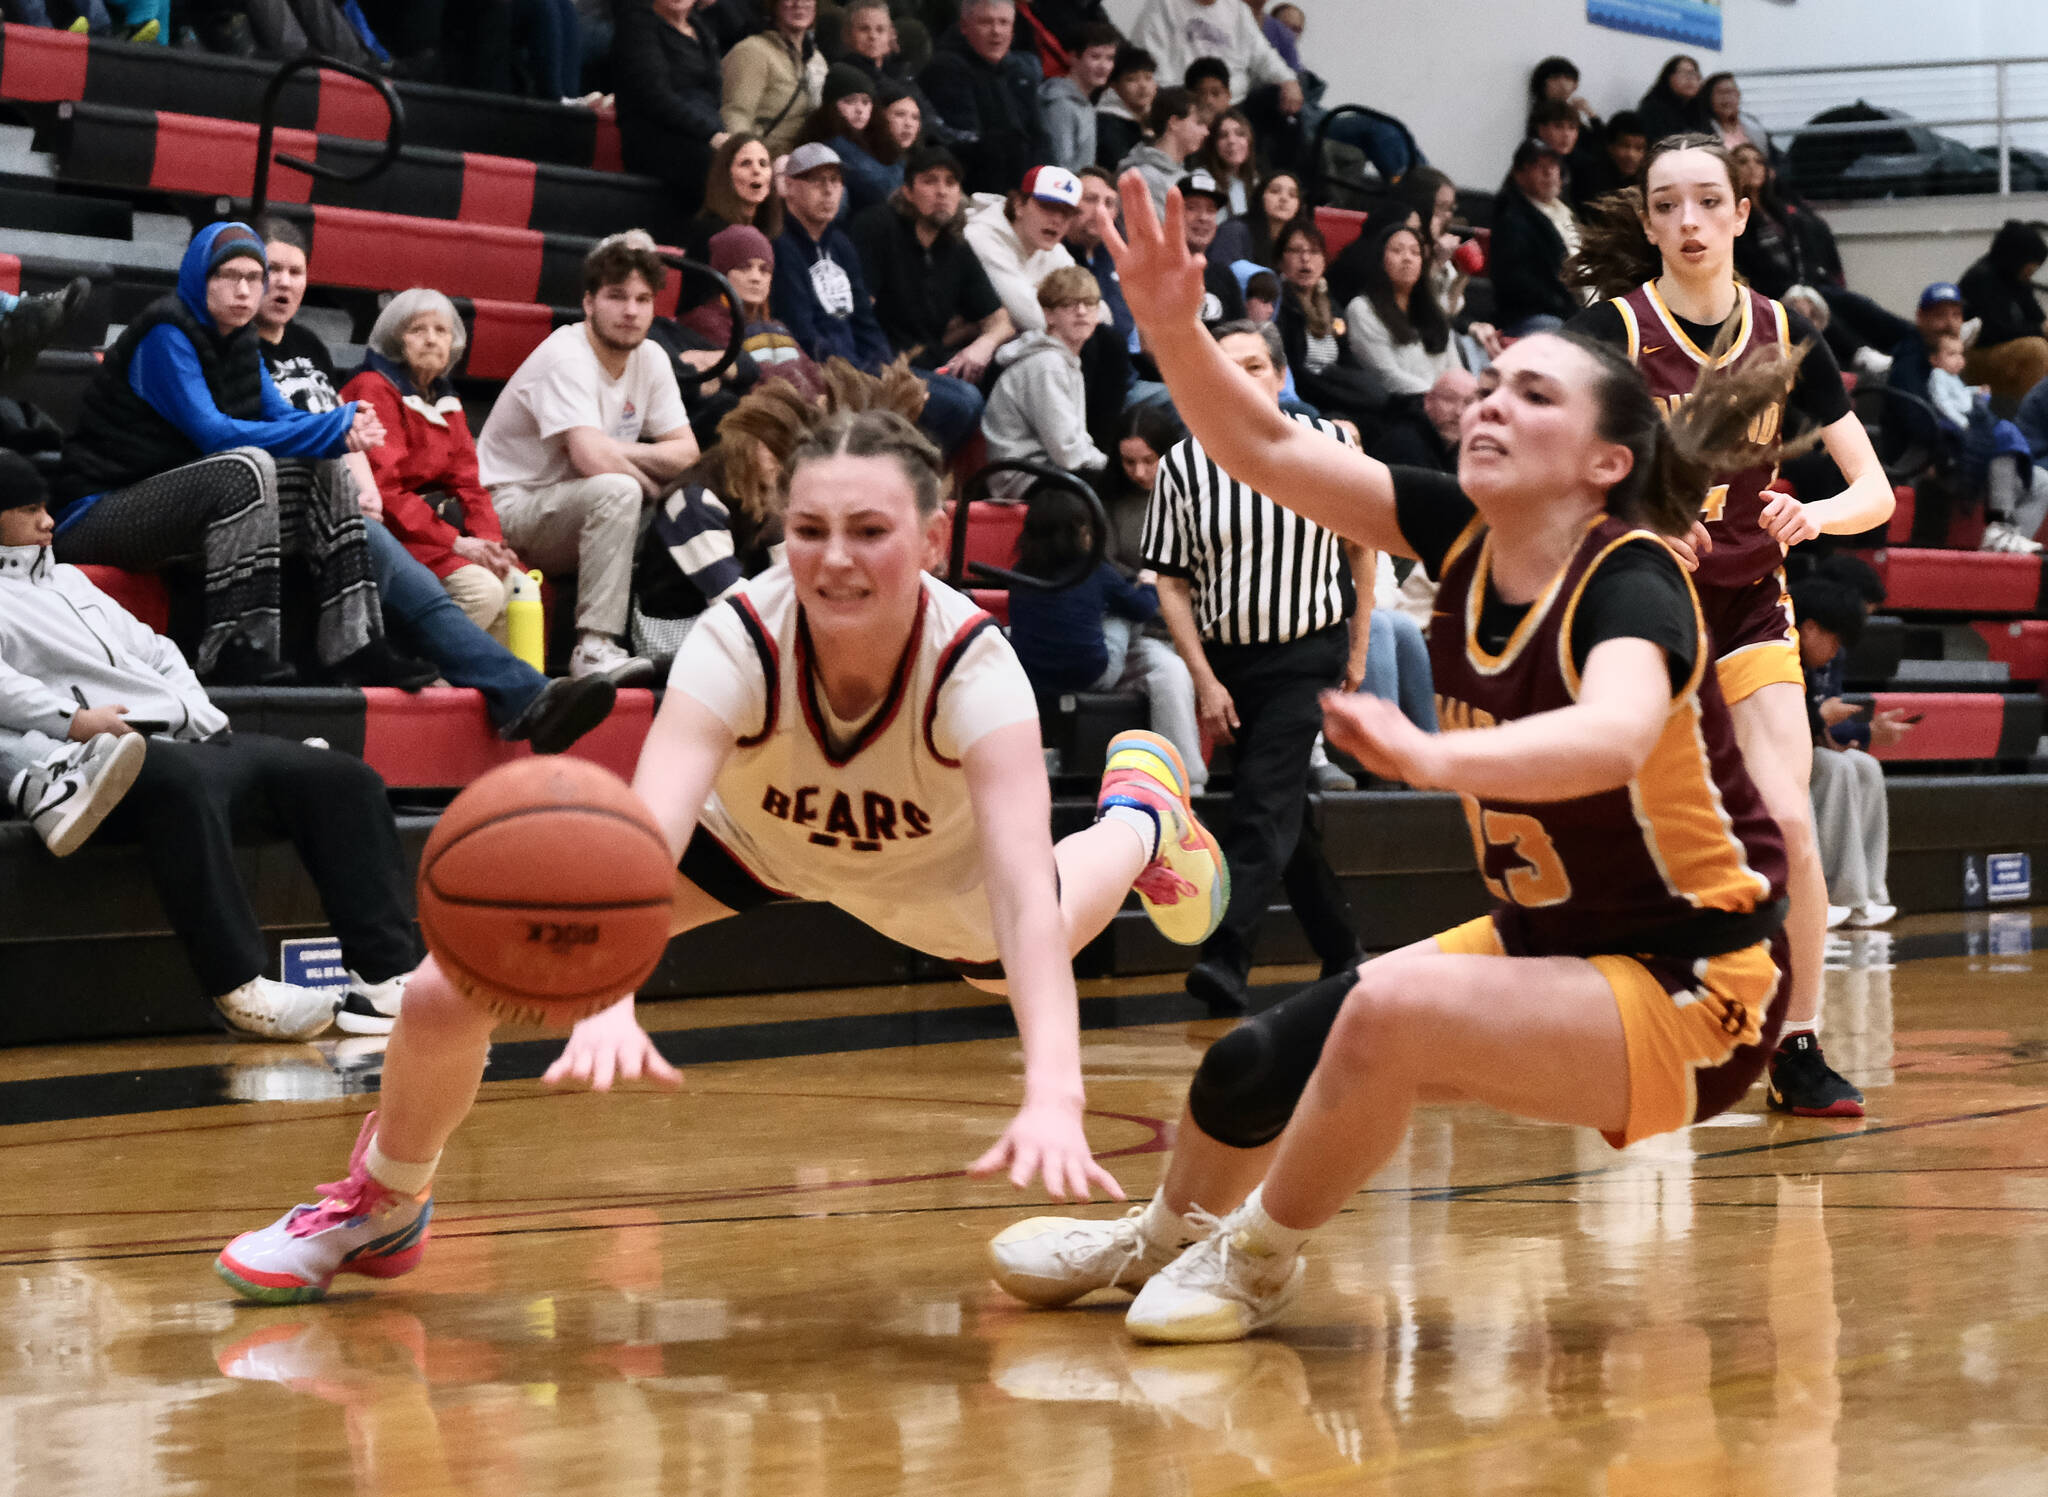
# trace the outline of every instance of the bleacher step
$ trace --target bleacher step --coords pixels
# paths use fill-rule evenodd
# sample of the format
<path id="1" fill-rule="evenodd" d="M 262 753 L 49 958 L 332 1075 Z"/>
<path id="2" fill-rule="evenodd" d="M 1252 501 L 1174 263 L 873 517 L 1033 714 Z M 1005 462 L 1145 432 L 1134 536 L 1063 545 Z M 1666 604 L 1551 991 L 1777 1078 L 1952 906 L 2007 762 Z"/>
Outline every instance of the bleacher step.
<path id="1" fill-rule="evenodd" d="M 132 267 L 162 272 L 174 277 L 191 232 L 181 219 L 182 237 L 171 240 L 152 233 L 144 237 L 144 220 L 163 216 L 137 213 L 134 217 L 135 240 L 119 240 L 35 230 L 9 228 L 0 242 L 0 248 L 16 256 L 99 262 L 124 268 Z"/>
<path id="2" fill-rule="evenodd" d="M 1951 690 L 2010 685 L 2011 667 L 2003 662 L 1961 659 L 1908 659 L 1903 660 L 1891 680 L 1892 690 Z"/>

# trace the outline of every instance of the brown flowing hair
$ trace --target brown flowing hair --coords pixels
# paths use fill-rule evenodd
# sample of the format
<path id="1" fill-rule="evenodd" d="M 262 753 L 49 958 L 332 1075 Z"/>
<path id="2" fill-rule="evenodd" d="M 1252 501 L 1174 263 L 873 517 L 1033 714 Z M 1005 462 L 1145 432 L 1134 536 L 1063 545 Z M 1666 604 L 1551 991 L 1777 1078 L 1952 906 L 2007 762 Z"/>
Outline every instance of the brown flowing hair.
<path id="1" fill-rule="evenodd" d="M 1819 429 L 1786 443 L 1781 426 L 1768 420 L 1790 394 L 1811 342 L 1786 352 L 1772 344 L 1736 365 L 1721 364 L 1732 345 L 1739 318 L 1725 324 L 1691 394 L 1667 418 L 1637 367 L 1612 346 L 1572 332 L 1554 334 L 1592 358 L 1600 368 L 1593 395 L 1599 412 L 1599 438 L 1628 448 L 1635 459 L 1629 474 L 1608 492 L 1607 512 L 1671 536 L 1683 536 L 1698 519 L 1708 491 L 1718 476 L 1774 463 L 1810 449 L 1821 439 Z"/>
<path id="2" fill-rule="evenodd" d="M 902 356 L 871 377 L 842 358 L 833 357 L 822 368 L 826 389 L 822 401 L 811 401 L 795 386 L 781 379 L 764 379 L 719 422 L 719 445 L 707 458 L 721 464 L 722 482 L 712 486 L 755 526 L 779 519 L 787 493 L 787 479 L 793 455 L 832 417 L 847 412 L 892 411 L 913 423 L 921 413 L 927 396 L 923 385 Z M 757 455 L 764 450 L 777 470 L 773 479 L 763 472 Z"/>
<path id="3" fill-rule="evenodd" d="M 739 198 L 732 185 L 731 165 L 741 149 L 750 144 L 761 145 L 765 152 L 768 148 L 761 136 L 750 132 L 733 132 L 714 153 L 707 175 L 703 198 L 703 209 L 731 225 L 751 224 L 774 242 L 783 229 L 783 200 L 771 182 L 770 193 L 757 210 L 751 211 Z M 774 154 L 770 150 L 771 170 Z"/>
<path id="4" fill-rule="evenodd" d="M 1687 150 L 1702 151 L 1718 160 L 1726 173 L 1732 194 L 1741 197 L 1732 155 L 1716 136 L 1695 133 L 1668 136 L 1651 145 L 1636 183 L 1597 200 L 1582 215 L 1579 248 L 1562 269 L 1566 285 L 1590 288 L 1600 300 L 1620 296 L 1662 274 L 1662 258 L 1645 233 L 1646 186 L 1650 168 L 1664 156 Z"/>

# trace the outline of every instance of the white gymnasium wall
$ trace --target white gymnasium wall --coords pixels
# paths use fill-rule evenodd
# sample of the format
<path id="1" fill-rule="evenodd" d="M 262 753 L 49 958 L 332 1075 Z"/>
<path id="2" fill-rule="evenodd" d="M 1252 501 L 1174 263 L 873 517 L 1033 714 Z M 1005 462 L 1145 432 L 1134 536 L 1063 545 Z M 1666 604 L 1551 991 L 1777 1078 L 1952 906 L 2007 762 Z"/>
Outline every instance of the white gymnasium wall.
<path id="1" fill-rule="evenodd" d="M 1523 123 L 1528 71 L 1541 56 L 1561 52 L 1579 63 L 1584 94 L 1602 114 L 1633 105 L 1675 45 L 1587 24 L 1584 0 L 1298 0 L 1309 18 L 1304 45 L 1308 64 L 1330 81 L 1332 101 L 1357 99 L 1406 118 L 1429 157 L 1466 187 L 1497 184 Z M 2048 56 L 2048 0 L 1724 0 L 1724 49 L 1719 53 L 1694 50 L 1705 70 L 1989 57 Z M 1139 10 L 1139 0 L 1108 0 L 1112 16 L 1127 25 Z"/>

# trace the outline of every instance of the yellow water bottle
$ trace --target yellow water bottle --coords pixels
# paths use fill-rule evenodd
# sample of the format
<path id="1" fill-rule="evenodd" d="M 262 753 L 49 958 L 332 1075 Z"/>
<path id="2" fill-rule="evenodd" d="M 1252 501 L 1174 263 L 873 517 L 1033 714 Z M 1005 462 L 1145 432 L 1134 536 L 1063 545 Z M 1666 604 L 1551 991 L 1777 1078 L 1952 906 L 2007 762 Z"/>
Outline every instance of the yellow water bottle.
<path id="1" fill-rule="evenodd" d="M 542 574 L 536 570 L 523 573 L 515 572 L 511 578 L 511 591 L 506 610 L 508 648 L 512 653 L 537 671 L 544 671 L 545 645 L 545 623 L 541 592 Z"/>

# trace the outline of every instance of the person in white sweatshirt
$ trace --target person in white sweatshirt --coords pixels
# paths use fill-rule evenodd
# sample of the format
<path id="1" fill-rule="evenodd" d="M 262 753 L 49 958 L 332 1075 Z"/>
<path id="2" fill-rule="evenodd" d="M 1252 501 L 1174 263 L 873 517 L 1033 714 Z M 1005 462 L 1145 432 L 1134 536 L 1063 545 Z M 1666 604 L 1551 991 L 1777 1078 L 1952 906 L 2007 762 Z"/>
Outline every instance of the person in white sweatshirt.
<path id="1" fill-rule="evenodd" d="M 975 193 L 971 199 L 964 236 L 1000 298 L 1018 332 L 1045 331 L 1046 322 L 1036 294 L 1040 282 L 1053 271 L 1073 266 L 1073 257 L 1062 242 L 1080 212 L 1083 194 L 1078 176 L 1058 165 L 1039 165 L 1026 172 L 1018 190 L 1006 198 L 992 193 Z"/>
<path id="2" fill-rule="evenodd" d="M 1263 34 L 1259 17 L 1250 7 L 1234 0 L 1148 0 L 1131 29 L 1131 41 L 1154 54 L 1159 75 L 1179 81 L 1196 58 L 1209 57 L 1222 61 L 1230 70 L 1232 104 L 1242 104 L 1249 92 L 1270 86 L 1280 91 L 1282 113 L 1298 114 L 1304 102 L 1298 77 Z"/>
<path id="3" fill-rule="evenodd" d="M 1036 292 L 1046 330 L 1026 333 L 998 350 L 995 360 L 1003 369 L 984 411 L 983 425 L 990 461 L 1030 461 L 1077 473 L 1097 472 L 1106 466 L 1108 458 L 1092 441 L 1086 427 L 1086 390 L 1079 354 L 1099 322 L 1101 287 L 1091 272 L 1071 264 L 1048 274 Z M 1000 497 L 1021 498 L 1032 482 L 1026 474 L 1004 473 L 991 480 L 991 492 Z"/>
<path id="4" fill-rule="evenodd" d="M 0 690 L 0 725 L 14 754 L 43 759 L 67 743 L 148 736 L 131 788 L 105 818 L 107 838 L 141 842 L 168 923 L 181 940 L 200 984 L 234 1032 L 272 1039 L 306 1039 L 335 1023 L 338 1005 L 332 996 L 265 978 L 268 947 L 236 864 L 235 829 L 286 837 L 295 845 L 340 941 L 350 977 L 346 1004 L 364 1017 L 356 1032 L 388 1031 L 408 974 L 421 960 L 397 830 L 380 776 L 354 756 L 262 734 L 232 732 L 175 644 L 151 630 L 73 566 L 56 564 L 49 548 L 54 531 L 40 474 L 19 455 L 0 451 Z"/>

